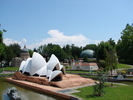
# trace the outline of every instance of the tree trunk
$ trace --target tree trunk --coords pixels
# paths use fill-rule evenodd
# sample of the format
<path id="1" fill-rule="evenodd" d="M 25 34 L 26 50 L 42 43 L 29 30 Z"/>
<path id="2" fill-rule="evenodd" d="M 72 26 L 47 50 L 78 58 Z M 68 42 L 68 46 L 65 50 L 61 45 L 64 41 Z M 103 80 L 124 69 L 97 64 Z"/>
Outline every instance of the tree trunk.
<path id="1" fill-rule="evenodd" d="M 113 79 L 111 79 L 111 88 L 113 85 Z M 113 70 L 111 68 L 111 78 L 112 76 L 112 72 Z"/>

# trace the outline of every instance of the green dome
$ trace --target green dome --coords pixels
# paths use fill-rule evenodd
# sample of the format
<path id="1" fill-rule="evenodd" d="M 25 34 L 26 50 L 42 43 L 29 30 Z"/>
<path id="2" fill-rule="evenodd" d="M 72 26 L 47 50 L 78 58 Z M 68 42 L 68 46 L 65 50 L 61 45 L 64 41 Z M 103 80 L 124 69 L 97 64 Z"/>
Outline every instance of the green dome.
<path id="1" fill-rule="evenodd" d="M 95 56 L 95 52 L 93 50 L 89 49 L 82 51 L 81 55 L 80 53 L 80 58 L 83 58 L 85 55 L 89 58 L 94 58 Z"/>

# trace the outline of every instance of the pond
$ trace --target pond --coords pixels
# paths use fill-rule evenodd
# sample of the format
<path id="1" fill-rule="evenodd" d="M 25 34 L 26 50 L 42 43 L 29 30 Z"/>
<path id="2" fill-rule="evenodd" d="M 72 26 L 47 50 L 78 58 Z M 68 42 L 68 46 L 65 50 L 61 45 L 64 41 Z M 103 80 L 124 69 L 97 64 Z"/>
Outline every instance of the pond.
<path id="1" fill-rule="evenodd" d="M 46 95 L 33 91 L 30 90 L 23 87 L 18 86 L 7 82 L 6 83 L 5 78 L 0 78 L 0 100 L 10 100 L 7 94 L 7 92 L 8 88 L 15 87 L 17 88 L 19 96 L 20 95 L 22 99 L 23 100 L 61 100 L 61 98 L 57 98 Z"/>

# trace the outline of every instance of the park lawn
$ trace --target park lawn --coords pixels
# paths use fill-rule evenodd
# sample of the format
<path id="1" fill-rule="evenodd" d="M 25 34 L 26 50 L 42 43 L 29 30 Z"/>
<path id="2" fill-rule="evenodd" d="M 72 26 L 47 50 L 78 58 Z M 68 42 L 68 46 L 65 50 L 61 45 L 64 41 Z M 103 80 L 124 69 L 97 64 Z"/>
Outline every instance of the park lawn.
<path id="1" fill-rule="evenodd" d="M 131 68 L 131 66 L 124 64 L 118 63 L 117 66 L 118 69 L 125 68 Z"/>
<path id="2" fill-rule="evenodd" d="M 76 70 L 66 70 L 67 73 L 81 73 L 90 74 L 91 72 L 89 71 Z M 96 73 L 98 72 L 94 71 L 91 73 Z"/>
<path id="3" fill-rule="evenodd" d="M 5 67 L 4 70 L 7 71 L 14 71 L 19 70 L 19 67 Z M 3 70 L 1 67 L 0 70 Z"/>
<path id="4" fill-rule="evenodd" d="M 72 95 L 74 95 L 83 99 L 84 100 L 133 100 L 133 95 L 132 90 L 133 92 L 133 86 L 123 85 L 121 85 L 115 84 L 113 85 L 117 87 L 109 87 L 110 84 L 109 83 L 105 85 L 108 86 L 104 88 L 104 90 L 106 93 L 104 95 L 100 97 L 96 96 L 93 95 L 93 86 L 90 86 L 77 89 L 78 90 L 82 92 L 73 93 Z"/>
<path id="5" fill-rule="evenodd" d="M 12 73 L 10 74 L 0 74 L 0 77 L 6 76 L 4 77 L 8 76 L 12 76 L 14 74 Z"/>

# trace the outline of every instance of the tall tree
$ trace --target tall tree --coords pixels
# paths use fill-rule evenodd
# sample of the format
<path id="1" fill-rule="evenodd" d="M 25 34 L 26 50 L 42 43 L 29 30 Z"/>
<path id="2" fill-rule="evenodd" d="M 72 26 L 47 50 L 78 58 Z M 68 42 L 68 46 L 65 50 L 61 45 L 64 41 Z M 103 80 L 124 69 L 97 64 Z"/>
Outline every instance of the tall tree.
<path id="1" fill-rule="evenodd" d="M 115 49 L 107 51 L 105 48 L 106 59 L 105 57 L 106 65 L 108 69 L 111 73 L 111 77 L 112 75 L 113 70 L 117 69 L 117 58 L 116 54 Z M 111 82 L 111 86 L 113 86 L 113 82 Z"/>
<path id="2" fill-rule="evenodd" d="M 14 44 L 10 44 L 9 47 L 12 49 L 13 53 L 13 57 L 19 57 L 20 56 L 21 48 L 19 44 L 15 43 Z"/>
<path id="3" fill-rule="evenodd" d="M 1 62 L 0 67 L 2 66 L 2 62 L 5 58 L 5 46 L 6 48 L 5 44 L 1 43 L 0 44 L 0 64 Z"/>
<path id="4" fill-rule="evenodd" d="M 14 56 L 12 49 L 10 46 L 6 46 L 5 51 L 5 59 L 7 62 L 7 66 L 11 65 L 9 63 L 12 59 Z"/>
<path id="5" fill-rule="evenodd" d="M 102 41 L 102 42 L 99 43 L 101 44 L 98 44 L 97 59 L 100 60 L 105 60 L 106 56 L 105 53 L 105 49 L 108 51 L 113 49 L 113 47 L 109 44 L 111 43 L 107 42 Z"/>
<path id="6" fill-rule="evenodd" d="M 123 63 L 132 64 L 133 64 L 133 24 L 131 25 L 127 24 L 125 29 L 123 30 L 121 34 L 122 34 L 121 39 L 119 40 L 116 48 L 118 56 L 119 56 L 119 61 Z"/>
<path id="7" fill-rule="evenodd" d="M 80 55 L 82 51 L 82 47 L 75 46 L 73 43 L 71 46 L 71 53 L 74 58 L 75 59 L 79 58 Z"/>
<path id="8" fill-rule="evenodd" d="M 84 48 L 83 46 L 83 50 L 90 49 L 95 51 L 96 52 L 97 52 L 97 48 L 98 48 L 96 44 L 90 44 L 86 45 Z"/>
<path id="9" fill-rule="evenodd" d="M 0 43 L 3 43 L 3 33 L 0 29 Z"/>
<path id="10" fill-rule="evenodd" d="M 111 37 L 108 41 L 113 48 L 115 48 L 116 44 L 114 40 L 113 40 Z"/>
<path id="11" fill-rule="evenodd" d="M 2 65 L 2 61 L 4 60 L 5 56 L 5 48 L 6 46 L 3 42 L 3 32 L 5 32 L 7 31 L 3 29 L 3 30 L 4 31 L 0 30 L 0 63 L 1 61 L 0 68 Z"/>

